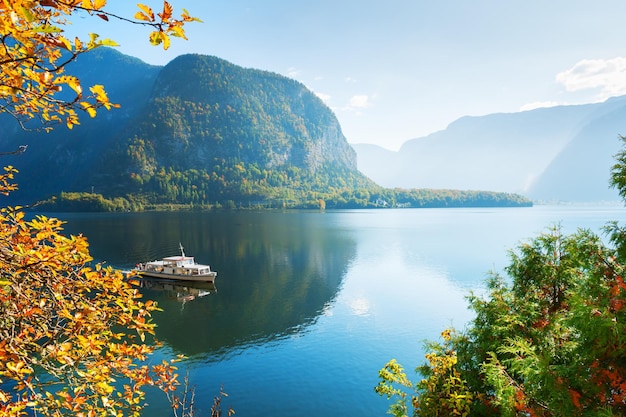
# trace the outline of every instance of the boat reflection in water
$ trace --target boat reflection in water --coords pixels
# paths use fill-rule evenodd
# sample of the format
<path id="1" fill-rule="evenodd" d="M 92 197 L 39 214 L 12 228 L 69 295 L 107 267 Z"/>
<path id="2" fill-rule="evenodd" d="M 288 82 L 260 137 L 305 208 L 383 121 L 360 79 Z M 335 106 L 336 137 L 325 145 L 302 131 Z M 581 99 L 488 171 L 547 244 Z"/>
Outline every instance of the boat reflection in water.
<path id="1" fill-rule="evenodd" d="M 217 289 L 214 283 L 210 282 L 187 282 L 150 278 L 143 278 L 135 280 L 138 284 L 139 288 L 156 291 L 162 293 L 162 297 L 179 302 L 184 303 L 216 293 Z"/>

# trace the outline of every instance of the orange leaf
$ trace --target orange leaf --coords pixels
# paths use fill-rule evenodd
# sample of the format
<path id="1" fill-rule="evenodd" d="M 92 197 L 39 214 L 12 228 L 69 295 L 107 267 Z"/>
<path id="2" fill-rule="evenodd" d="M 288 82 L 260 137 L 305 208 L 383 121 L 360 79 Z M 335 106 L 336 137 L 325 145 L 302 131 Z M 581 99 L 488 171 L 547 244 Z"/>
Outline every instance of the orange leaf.
<path id="1" fill-rule="evenodd" d="M 569 393 L 572 400 L 572 402 L 576 408 L 580 410 L 581 409 L 580 398 L 581 398 L 581 394 L 578 392 L 572 389 L 569 389 Z"/>
<path id="2" fill-rule="evenodd" d="M 158 15 L 160 16 L 162 21 L 166 21 L 170 19 L 172 17 L 173 9 L 171 5 L 171 4 L 166 1 L 164 1 L 164 3 L 163 12 Z"/>

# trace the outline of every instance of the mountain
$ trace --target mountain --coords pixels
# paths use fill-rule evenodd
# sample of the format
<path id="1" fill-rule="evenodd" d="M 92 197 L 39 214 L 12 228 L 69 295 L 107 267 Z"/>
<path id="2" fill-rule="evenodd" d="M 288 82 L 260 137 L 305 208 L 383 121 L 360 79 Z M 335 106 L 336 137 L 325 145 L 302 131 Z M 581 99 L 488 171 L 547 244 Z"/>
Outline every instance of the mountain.
<path id="1" fill-rule="evenodd" d="M 84 114 L 80 125 L 71 130 L 59 125 L 51 134 L 35 131 L 23 132 L 7 119 L 6 124 L 14 127 L 0 131 L 1 149 L 15 149 L 20 145 L 30 145 L 25 154 L 6 159 L 22 172 L 18 178 L 21 190 L 13 196 L 32 201 L 65 191 L 96 192 L 109 198 L 124 197 L 145 204 L 174 203 L 196 204 L 223 203 L 230 200 L 241 203 L 311 199 L 318 205 L 318 198 L 331 197 L 346 189 L 381 189 L 356 169 L 356 153 L 347 142 L 333 113 L 320 99 L 300 83 L 273 73 L 239 67 L 216 57 L 197 55 L 182 55 L 163 67 L 152 66 L 108 48 L 101 48 L 82 56 L 68 68 L 68 72 L 77 75 L 86 87 L 96 82 L 105 84 L 110 100 L 121 104 L 121 110 L 101 111 L 93 121 Z"/>
<path id="2" fill-rule="evenodd" d="M 118 140 L 117 147 L 104 156 L 98 175 L 91 178 L 99 188 L 112 192 L 111 184 L 138 192 L 167 190 L 151 188 L 151 181 L 159 176 L 159 168 L 166 168 L 191 178 L 199 193 L 217 193 L 220 198 L 232 193 L 243 179 L 261 188 L 271 180 L 271 172 L 292 170 L 290 176 L 302 186 L 321 180 L 323 187 L 335 185 L 336 174 L 356 187 L 374 185 L 356 170 L 356 154 L 344 137 L 337 119 L 321 100 L 300 83 L 273 73 L 242 68 L 215 57 L 196 55 L 185 55 L 175 59 L 162 69 L 154 84 L 152 97 L 134 124 L 128 126 Z M 199 177 L 225 176 L 226 182 L 208 180 L 200 184 Z M 114 162 L 122 166 L 123 170 L 112 172 L 105 168 Z M 286 179 L 275 178 L 274 181 L 285 185 Z M 249 198 L 264 198 L 260 194 Z M 237 175 L 237 170 L 241 171 L 244 176 Z"/>
<path id="3" fill-rule="evenodd" d="M 403 206 L 418 207 L 451 206 L 529 205 L 529 201 L 518 195 L 499 193 L 444 190 L 386 190 L 358 171 L 356 152 L 348 143 L 334 114 L 318 97 L 299 82 L 274 73 L 237 66 L 217 57 L 193 54 L 179 56 L 164 66 L 152 66 L 108 48 L 98 48 L 69 65 L 68 72 L 79 77 L 85 87 L 103 82 L 112 102 L 121 104 L 121 108 L 110 111 L 100 110 L 95 120 L 83 115 L 80 125 L 70 130 L 59 124 L 51 133 L 21 130 L 5 113 L 0 119 L 7 128 L 0 131 L 0 149 L 10 151 L 21 145 L 30 145 L 24 154 L 4 156 L 3 163 L 20 169 L 17 179 L 20 190 L 11 194 L 11 204 L 26 204 L 46 199 L 43 210 L 138 210 L 175 205 L 194 207 L 269 207 L 342 208 Z"/>
<path id="4" fill-rule="evenodd" d="M 617 192 L 609 187 L 610 168 L 613 164 L 612 156 L 620 149 L 619 135 L 626 132 L 626 97 L 617 97 L 603 103 L 574 106 L 561 106 L 514 113 L 461 118 L 451 124 L 445 130 L 406 142 L 397 153 L 368 145 L 352 145 L 357 151 L 359 169 L 375 181 L 386 187 L 477 189 L 487 189 L 502 192 L 520 193 L 535 200 L 564 201 L 582 201 L 619 200 Z"/>
<path id="5" fill-rule="evenodd" d="M 114 139 L 126 125 L 133 122 L 150 97 L 152 86 L 161 68 L 156 66 L 149 65 L 138 59 L 124 55 L 110 48 L 99 48 L 87 54 L 79 56 L 68 69 L 73 74 L 79 75 L 84 89 L 95 84 L 106 84 L 107 93 L 112 102 L 120 104 L 121 108 L 110 111 L 100 110 L 97 118 L 91 119 L 85 114 L 81 114 L 80 124 L 70 131 L 63 125 L 58 125 L 49 133 L 35 130 L 27 131 L 21 130 L 16 122 L 6 115 L 0 120 L 3 127 L 0 131 L 0 149 L 7 151 L 15 149 L 20 145 L 28 145 L 28 151 L 21 155 L 6 156 L 1 159 L 3 165 L 11 164 L 20 171 L 16 179 L 21 189 L 11 196 L 21 204 L 28 203 L 64 191 L 75 191 L 77 182 L 91 177 L 92 167 L 97 164 L 105 151 L 113 145 Z M 117 165 L 108 169 L 119 169 Z"/>

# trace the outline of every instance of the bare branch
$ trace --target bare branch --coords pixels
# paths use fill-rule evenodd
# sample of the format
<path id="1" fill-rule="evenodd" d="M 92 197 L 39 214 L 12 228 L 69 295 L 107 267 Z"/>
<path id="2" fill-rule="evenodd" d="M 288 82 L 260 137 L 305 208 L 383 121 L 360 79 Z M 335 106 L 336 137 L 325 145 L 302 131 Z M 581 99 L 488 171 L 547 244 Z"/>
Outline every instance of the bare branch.
<path id="1" fill-rule="evenodd" d="M 14 151 L 10 152 L 6 152 L 0 153 L 0 156 L 11 155 L 21 154 L 25 152 L 27 149 L 28 145 L 21 145 Z"/>

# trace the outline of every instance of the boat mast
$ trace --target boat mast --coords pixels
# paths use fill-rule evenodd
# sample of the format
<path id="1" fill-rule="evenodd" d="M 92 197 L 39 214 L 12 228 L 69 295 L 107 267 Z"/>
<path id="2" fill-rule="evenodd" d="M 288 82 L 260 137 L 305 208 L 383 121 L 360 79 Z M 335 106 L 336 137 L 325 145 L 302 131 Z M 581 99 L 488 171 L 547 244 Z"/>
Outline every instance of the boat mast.
<path id="1" fill-rule="evenodd" d="M 184 257 L 185 257 L 184 249 L 182 245 L 183 244 L 179 242 L 180 252 L 181 250 L 181 256 Z"/>

